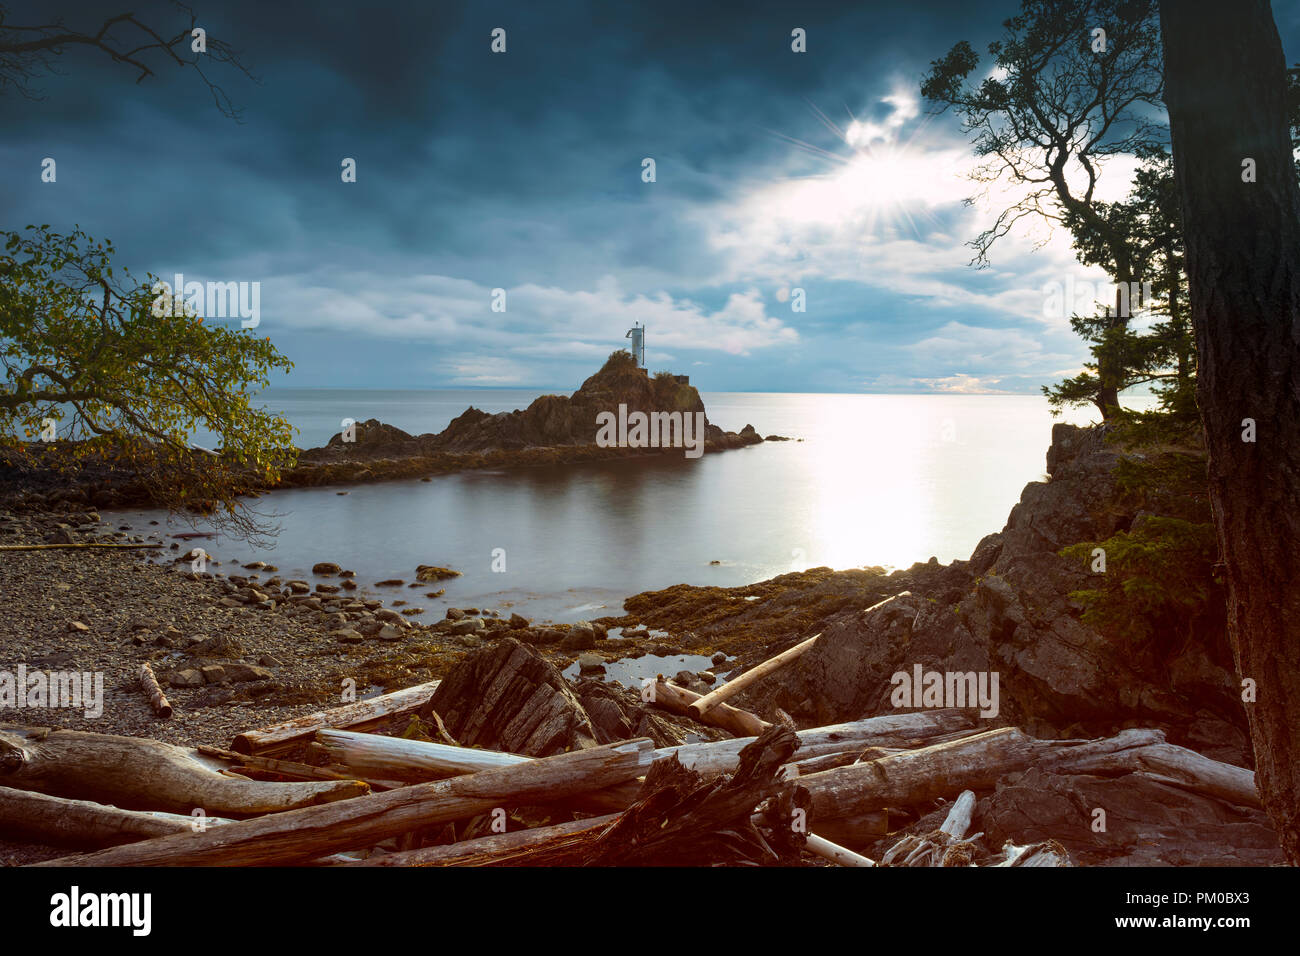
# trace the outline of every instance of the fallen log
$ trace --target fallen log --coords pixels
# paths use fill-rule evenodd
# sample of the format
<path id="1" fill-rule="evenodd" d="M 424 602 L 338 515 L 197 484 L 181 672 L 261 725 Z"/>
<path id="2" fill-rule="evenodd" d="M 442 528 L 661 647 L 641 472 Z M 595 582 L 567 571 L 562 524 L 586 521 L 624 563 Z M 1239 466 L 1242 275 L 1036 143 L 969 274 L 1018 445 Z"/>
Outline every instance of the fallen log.
<path id="1" fill-rule="evenodd" d="M 690 709 L 699 720 L 713 708 L 742 691 L 747 687 L 791 662 L 810 650 L 822 634 L 818 633 L 812 637 L 746 671 L 690 704 Z"/>
<path id="2" fill-rule="evenodd" d="M 373 785 L 373 781 L 333 769 L 274 758 L 244 754 L 206 745 L 199 745 L 196 749 L 200 753 L 240 764 L 242 767 L 307 780 L 360 780 Z"/>
<path id="3" fill-rule="evenodd" d="M 807 792 L 778 778 L 777 773 L 799 744 L 793 730 L 774 725 L 743 749 L 735 774 L 705 780 L 699 773 L 685 769 L 675 757 L 656 761 L 648 772 L 641 797 L 598 836 L 583 863 L 598 866 L 655 865 L 714 865 L 732 863 L 748 865 L 776 865 L 797 863 L 805 841 L 803 832 L 792 825 L 796 813 L 807 814 Z"/>
<path id="4" fill-rule="evenodd" d="M 122 844 L 173 833 L 192 832 L 196 824 L 196 818 L 176 814 L 127 810 L 88 801 L 71 799 L 0 786 L 0 833 L 33 842 L 52 845 L 68 845 L 80 848 L 96 848 Z M 205 817 L 201 825 L 218 825 L 231 821 L 218 817 Z"/>
<path id="5" fill-rule="evenodd" d="M 367 846 L 421 827 L 488 812 L 498 807 L 536 804 L 565 799 L 632 779 L 643 773 L 652 760 L 652 741 L 642 738 L 531 761 L 527 763 L 393 790 L 388 792 L 236 822 L 209 833 L 176 834 L 84 855 L 63 858 L 38 865 L 63 866 L 211 866 L 287 865 L 304 862 L 342 850 Z"/>
<path id="6" fill-rule="evenodd" d="M 1183 747 L 1162 742 L 1158 742 L 1112 754 L 1106 753 L 1087 760 L 1074 760 L 1070 766 L 1077 772 L 1147 772 L 1174 786 L 1215 797 L 1240 806 L 1263 808 L 1256 786 L 1255 774 L 1248 769 L 1217 761 Z"/>
<path id="7" fill-rule="evenodd" d="M 187 813 L 196 807 L 218 816 L 241 816 L 277 812 L 350 798 L 366 792 L 369 788 L 356 781 L 305 783 L 260 782 L 223 775 L 201 762 L 194 751 L 150 739 L 0 724 L 0 784 L 57 796 L 91 800 L 131 809 L 162 810 Z"/>
<path id="8" fill-rule="evenodd" d="M 811 793 L 815 819 L 821 820 L 886 808 L 930 802 L 964 789 L 989 789 L 1005 774 L 1024 769 L 1039 761 L 1055 770 L 1072 767 L 1104 755 L 1164 741 L 1160 731 L 1127 730 L 1111 738 L 1089 741 L 1057 741 L 1032 738 L 1015 728 L 999 728 L 968 737 L 801 777 L 798 782 Z"/>
<path id="9" fill-rule="evenodd" d="M 418 709 L 428 703 L 441 682 L 435 680 L 379 696 L 297 718 L 267 727 L 240 733 L 234 739 L 230 748 L 238 753 L 270 755 L 285 752 L 323 728 L 342 728 L 363 729 L 395 716 Z"/>
<path id="10" fill-rule="evenodd" d="M 482 837 L 456 843 L 387 854 L 347 865 L 369 867 L 527 865 L 530 858 L 544 854 L 553 859 L 561 852 L 590 844 L 620 814 L 607 814 L 580 820 Z"/>
<path id="11" fill-rule="evenodd" d="M 321 729 L 315 737 L 332 764 L 345 767 L 367 780 L 377 777 L 418 782 L 482 770 L 515 765 L 534 758 L 514 754 L 336 729 Z M 959 709 L 893 714 L 797 732 L 800 756 L 853 760 L 863 749 L 884 743 L 915 746 L 932 737 L 945 737 L 973 725 L 976 720 Z M 720 741 L 694 743 L 656 750 L 655 760 L 675 756 L 685 767 L 706 775 L 733 771 L 738 765 L 741 751 L 758 738 L 749 737 Z M 613 790 L 634 798 L 635 790 L 625 785 Z"/>
<path id="12" fill-rule="evenodd" d="M 149 700 L 151 707 L 158 716 L 169 719 L 173 713 L 173 708 L 159 685 L 151 666 L 148 662 L 144 662 L 141 666 L 139 677 L 140 684 Z"/>
<path id="13" fill-rule="evenodd" d="M 740 856 L 743 862 L 788 862 L 797 856 L 798 842 L 789 823 L 793 789 L 777 781 L 775 773 L 797 744 L 793 733 L 784 728 L 775 728 L 745 747 L 733 777 L 704 781 L 699 773 L 684 768 L 674 753 L 656 760 L 634 805 L 625 812 L 438 846 L 389 854 L 352 865 L 364 866 L 641 865 L 694 862 L 714 863 Z M 766 838 L 760 836 L 767 817 L 753 812 L 761 802 L 784 790 L 788 805 L 773 814 L 779 822 Z M 811 835 L 811 848 L 849 866 L 866 859 Z"/>
<path id="14" fill-rule="evenodd" d="M 690 707 L 702 696 L 684 688 L 657 679 L 653 687 L 653 703 L 671 712 L 690 717 L 744 736 L 758 736 L 771 725 L 751 713 L 721 703 L 702 715 L 697 715 Z"/>

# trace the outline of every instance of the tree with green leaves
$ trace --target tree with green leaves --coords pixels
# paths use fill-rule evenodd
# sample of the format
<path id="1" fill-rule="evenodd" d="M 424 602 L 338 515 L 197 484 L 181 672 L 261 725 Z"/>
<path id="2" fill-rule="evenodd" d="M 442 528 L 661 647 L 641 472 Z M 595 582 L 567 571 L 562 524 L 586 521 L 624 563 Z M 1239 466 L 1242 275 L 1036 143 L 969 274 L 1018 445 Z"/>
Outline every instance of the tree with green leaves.
<path id="1" fill-rule="evenodd" d="M 941 111 L 954 110 L 982 162 L 973 177 L 982 184 L 1009 183 L 1018 195 L 970 245 L 977 251 L 972 264 L 987 266 L 994 243 L 1025 221 L 1087 228 L 1097 261 L 1122 289 L 1141 278 L 1142 263 L 1123 224 L 1112 221 L 1096 192 L 1101 175 L 1109 159 L 1154 148 L 1167 138 L 1156 117 L 1162 94 L 1161 51 L 1154 7 L 1150 0 L 1024 0 L 1020 14 L 1004 21 L 1004 36 L 988 45 L 991 64 L 978 73 L 981 58 L 965 40 L 933 63 L 920 92 Z M 1120 413 L 1118 395 L 1126 379 L 1119 342 L 1130 319 L 1117 291 L 1116 309 L 1101 322 L 1100 336 L 1110 341 L 1096 354 L 1096 401 L 1105 418 Z"/>
<path id="2" fill-rule="evenodd" d="M 1141 309 L 1150 317 L 1164 317 L 1143 331 L 1130 322 L 1116 323 L 1108 306 L 1091 315 L 1073 315 L 1070 322 L 1075 332 L 1088 343 L 1093 357 L 1081 373 L 1043 390 L 1055 415 L 1069 406 L 1096 405 L 1105 416 L 1101 368 L 1117 369 L 1119 390 L 1151 384 L 1164 410 L 1192 421 L 1195 417 L 1195 355 L 1187 304 L 1183 266 L 1181 217 L 1171 158 L 1163 147 L 1144 148 L 1130 194 L 1123 201 L 1097 204 L 1096 211 L 1115 234 L 1126 234 L 1139 274 L 1151 277 L 1128 292 L 1127 303 L 1131 314 Z M 1111 239 L 1081 217 L 1067 216 L 1066 224 L 1074 237 L 1074 247 L 1082 264 L 1106 266 Z"/>
<path id="3" fill-rule="evenodd" d="M 255 533 L 259 528 L 237 501 L 238 494 L 262 483 L 273 483 L 294 457 L 289 423 L 251 403 L 256 390 L 268 386 L 270 373 L 293 366 L 265 337 L 205 320 L 193 311 L 158 307 L 159 289 L 151 275 L 141 282 L 112 264 L 114 249 L 110 242 L 97 242 L 79 229 L 65 236 L 44 226 L 0 234 L 0 440 L 21 458 L 41 458 L 73 469 L 104 461 L 138 475 L 158 503 L 175 508 L 213 508 L 238 532 Z M 189 436 L 201 427 L 220 436 L 219 452 L 195 451 Z"/>

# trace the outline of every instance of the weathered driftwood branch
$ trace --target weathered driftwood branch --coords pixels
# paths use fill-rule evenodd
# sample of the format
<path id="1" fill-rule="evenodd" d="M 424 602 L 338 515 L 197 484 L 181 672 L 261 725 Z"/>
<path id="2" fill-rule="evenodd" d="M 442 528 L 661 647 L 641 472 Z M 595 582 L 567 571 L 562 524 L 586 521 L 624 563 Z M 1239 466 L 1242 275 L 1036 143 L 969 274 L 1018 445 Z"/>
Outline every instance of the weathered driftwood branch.
<path id="1" fill-rule="evenodd" d="M 336 729 L 319 730 L 315 738 L 333 764 L 349 769 L 361 779 L 385 778 L 418 782 L 522 763 L 533 758 L 513 754 Z M 917 746 L 934 736 L 945 737 L 956 729 L 973 725 L 974 719 L 958 709 L 887 715 L 797 732 L 800 755 L 843 755 L 844 761 L 852 761 L 863 749 L 882 743 Z M 685 767 L 706 775 L 733 771 L 738 765 L 741 751 L 758 738 L 750 737 L 721 741 L 694 743 L 656 750 L 655 760 L 675 756 Z M 629 784 L 610 789 L 609 794 L 620 793 L 624 800 L 615 807 L 620 809 L 635 799 L 636 787 Z"/>
<path id="2" fill-rule="evenodd" d="M 939 830 L 947 835 L 951 840 L 959 841 L 964 839 L 971 825 L 973 812 L 976 802 L 976 797 L 973 791 L 965 790 L 959 796 L 952 806 Z"/>
<path id="3" fill-rule="evenodd" d="M 141 666 L 139 677 L 140 684 L 149 700 L 151 707 L 158 716 L 165 718 L 171 717 L 173 713 L 173 708 L 159 685 L 151 666 L 148 662 L 144 662 Z"/>
<path id="4" fill-rule="evenodd" d="M 226 776 L 200 762 L 195 751 L 148 739 L 66 730 L 0 725 L 0 785 L 131 808 L 186 813 L 197 807 L 212 815 L 245 815 L 270 813 L 355 797 L 367 791 L 366 785 L 353 781 L 323 783 L 282 783 L 253 781 Z"/>
<path id="5" fill-rule="evenodd" d="M 814 834 L 809 833 L 806 839 L 805 848 L 814 854 L 843 866 L 856 867 L 873 867 L 877 864 L 869 858 L 861 855 Z"/>
<path id="6" fill-rule="evenodd" d="M 1025 769 L 1036 762 L 1054 769 L 1065 769 L 1105 755 L 1163 741 L 1160 731 L 1128 730 L 1113 737 L 1094 741 L 1059 741 L 1034 739 L 1015 728 L 1000 728 L 950 742 L 898 753 L 870 761 L 799 777 L 799 782 L 813 795 L 814 819 L 823 820 L 885 808 L 933 801 L 964 789 L 989 789 L 1006 773 Z"/>
<path id="7" fill-rule="evenodd" d="M 954 802 L 940 827 L 936 830 L 922 835 L 910 834 L 900 839 L 882 857 L 881 866 L 948 867 L 972 865 L 979 849 L 974 842 L 982 833 L 966 839 L 976 800 L 973 791 L 965 790 Z"/>
<path id="8" fill-rule="evenodd" d="M 0 786 L 0 832 L 37 843 L 93 848 L 122 844 L 178 832 L 192 832 L 196 824 L 195 818 L 176 814 L 127 810 L 88 801 L 77 800 Z M 218 817 L 205 817 L 201 825 L 217 825 L 231 821 Z"/>
<path id="9" fill-rule="evenodd" d="M 1054 839 L 1026 846 L 1017 846 L 1009 842 L 1004 847 L 1004 860 L 992 865 L 996 867 L 1068 867 L 1072 865 L 1068 851 Z"/>
<path id="10" fill-rule="evenodd" d="M 232 751 L 206 745 L 199 745 L 196 749 L 199 753 L 239 764 L 244 769 L 249 769 L 307 780 L 360 780 L 371 783 L 368 779 L 326 767 L 321 767 L 275 758 L 237 753 Z"/>
<path id="11" fill-rule="evenodd" d="M 300 863 L 344 849 L 367 846 L 421 827 L 488 812 L 495 808 L 542 803 L 564 799 L 640 776 L 651 762 L 653 742 L 643 738 L 531 761 L 527 763 L 399 789 L 379 794 L 237 822 L 210 833 L 172 835 L 40 865 L 103 866 L 281 865 Z"/>
<path id="12" fill-rule="evenodd" d="M 777 774 L 799 743 L 795 733 L 787 728 L 774 725 L 743 749 L 735 774 L 707 779 L 683 767 L 675 757 L 657 761 L 646 776 L 643 792 L 637 802 L 600 834 L 585 862 L 589 865 L 715 865 L 722 862 L 761 865 L 796 863 L 804 843 L 804 833 L 794 825 L 795 815 L 807 816 L 807 792 L 778 779 Z"/>
<path id="13" fill-rule="evenodd" d="M 654 698 L 653 703 L 671 712 L 695 718 L 705 723 L 724 728 L 734 733 L 749 736 L 758 736 L 769 727 L 769 723 L 749 712 L 724 704 L 717 705 L 703 715 L 696 715 L 690 706 L 702 697 L 687 689 L 659 680 L 653 685 Z"/>
<path id="14" fill-rule="evenodd" d="M 545 856 L 552 860 L 562 853 L 590 845 L 620 814 L 608 814 L 581 820 L 487 836 L 446 845 L 429 847 L 377 856 L 351 865 L 364 867 L 526 865 L 530 860 Z"/>
<path id="15" fill-rule="evenodd" d="M 270 755 L 286 751 L 310 737 L 322 728 L 345 728 L 362 729 L 397 715 L 418 709 L 427 703 L 441 682 L 436 680 L 380 696 L 297 718 L 267 727 L 241 733 L 234 738 L 230 749 L 240 753 Z"/>
<path id="16" fill-rule="evenodd" d="M 690 709 L 697 719 L 703 719 L 709 710 L 739 693 L 752 684 L 796 659 L 811 649 L 822 634 L 818 634 L 763 662 L 701 697 L 690 705 Z"/>
<path id="17" fill-rule="evenodd" d="M 1209 795 L 1233 804 L 1258 808 L 1262 806 L 1255 782 L 1255 774 L 1248 769 L 1217 761 L 1183 747 L 1161 742 L 1113 753 L 1100 754 L 1088 760 L 1074 759 L 1070 767 L 1078 772 L 1112 773 L 1117 772 L 1146 772 L 1172 785 Z"/>

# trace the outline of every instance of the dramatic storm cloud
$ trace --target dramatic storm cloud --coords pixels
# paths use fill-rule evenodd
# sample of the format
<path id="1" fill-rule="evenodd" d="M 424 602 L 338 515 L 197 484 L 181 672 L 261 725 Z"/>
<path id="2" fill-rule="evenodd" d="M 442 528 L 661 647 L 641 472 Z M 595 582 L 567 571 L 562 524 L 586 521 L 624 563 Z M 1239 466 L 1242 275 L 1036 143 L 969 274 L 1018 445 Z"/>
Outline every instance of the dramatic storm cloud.
<path id="1" fill-rule="evenodd" d="M 971 153 L 951 116 L 930 116 L 917 88 L 927 64 L 962 38 L 982 49 L 1018 4 L 743 3 L 357 5 L 198 3 L 198 21 L 241 52 L 257 83 L 215 65 L 209 72 L 243 111 L 241 124 L 222 117 L 196 76 L 172 69 L 137 85 L 133 71 L 86 50 L 72 50 L 37 84 L 42 100 L 0 95 L 3 227 L 45 223 L 115 240 L 122 264 L 169 278 L 262 283 L 260 329 L 297 363 L 293 384 L 390 386 L 515 385 L 575 387 L 639 320 L 648 326 L 648 366 L 692 373 L 705 390 L 1029 391 L 1078 367 L 1087 353 L 1063 320 L 1042 314 L 1045 282 L 1104 278 L 1077 265 L 1066 237 L 1019 232 L 995 246 L 990 269 L 972 270 L 967 242 L 988 223 L 998 196 L 969 208 Z M 9 23 L 65 22 L 86 30 L 102 20 L 101 4 L 10 4 Z M 1293 52 L 1300 26 L 1293 3 L 1276 3 L 1283 40 Z M 1112 196 L 1122 195 L 1133 165 L 1120 156 L 1102 177 Z M 156 2 L 136 7 L 138 17 L 173 24 L 175 8 Z M 57 159 L 57 183 L 39 181 L 44 157 Z M 791 30 L 807 30 L 807 53 L 791 52 Z M 491 52 L 491 32 L 506 29 L 506 53 Z M 343 159 L 356 160 L 356 183 L 340 180 Z M 491 310 L 496 289 L 505 289 L 505 312 Z M 654 159 L 655 182 L 643 182 L 644 159 Z"/>

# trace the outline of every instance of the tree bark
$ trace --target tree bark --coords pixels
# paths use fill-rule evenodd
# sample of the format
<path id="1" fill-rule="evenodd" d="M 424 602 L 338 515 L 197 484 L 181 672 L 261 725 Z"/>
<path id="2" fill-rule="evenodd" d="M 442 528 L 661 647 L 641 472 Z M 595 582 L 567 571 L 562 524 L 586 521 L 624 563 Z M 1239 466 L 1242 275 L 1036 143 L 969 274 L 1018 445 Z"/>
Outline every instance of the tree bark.
<path id="1" fill-rule="evenodd" d="M 1300 198 L 1289 137 L 1284 56 L 1267 0 L 1238 0 L 1230 5 L 1212 0 L 1168 0 L 1161 5 L 1168 112 L 1185 236 L 1191 312 L 1198 350 L 1198 397 L 1209 456 L 1210 491 L 1228 595 L 1228 632 L 1240 678 L 1254 682 L 1257 699 L 1245 697 L 1261 795 L 1289 863 L 1300 866 L 1300 553 L 1295 546 L 1300 537 Z M 1256 182 L 1243 182 L 1243 160 L 1255 161 Z M 1255 422 L 1255 441 L 1244 441 L 1247 418 Z"/>

